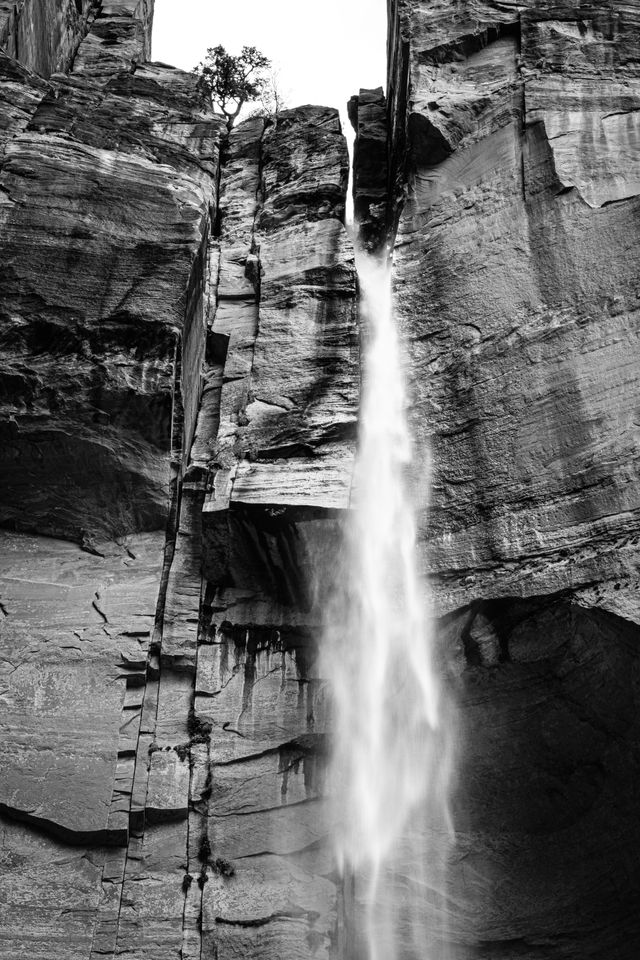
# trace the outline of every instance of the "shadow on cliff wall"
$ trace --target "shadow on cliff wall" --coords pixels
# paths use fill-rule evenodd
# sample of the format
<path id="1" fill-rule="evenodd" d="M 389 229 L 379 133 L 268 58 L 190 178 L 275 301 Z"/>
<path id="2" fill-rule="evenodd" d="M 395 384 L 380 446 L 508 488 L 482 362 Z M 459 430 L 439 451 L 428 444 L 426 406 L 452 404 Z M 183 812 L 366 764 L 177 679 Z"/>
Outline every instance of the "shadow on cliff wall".
<path id="1" fill-rule="evenodd" d="M 454 939 L 459 943 L 461 958 L 501 956 L 510 960 L 614 956 L 623 960 L 635 958 L 634 939 L 640 929 L 640 865 L 636 853 L 640 838 L 636 812 L 640 794 L 640 725 L 638 719 L 640 680 L 639 627 L 598 609 L 583 609 L 563 595 L 526 600 L 504 599 L 478 605 L 466 629 L 475 651 L 463 674 L 460 705 L 461 751 L 453 809 L 457 840 L 451 867 Z"/>

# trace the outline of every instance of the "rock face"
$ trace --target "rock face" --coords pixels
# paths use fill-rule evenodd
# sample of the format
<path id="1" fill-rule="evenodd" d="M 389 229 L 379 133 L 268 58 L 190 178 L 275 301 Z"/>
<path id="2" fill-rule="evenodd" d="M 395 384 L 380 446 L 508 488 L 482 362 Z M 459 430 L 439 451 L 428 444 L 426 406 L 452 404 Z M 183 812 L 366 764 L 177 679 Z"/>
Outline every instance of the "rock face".
<path id="1" fill-rule="evenodd" d="M 353 192 L 354 202 L 354 218 L 358 225 L 360 242 L 364 248 L 372 252 L 386 242 L 389 234 L 387 205 L 389 170 L 388 158 L 389 148 L 387 133 L 387 103 L 382 87 L 375 90 L 363 90 L 349 101 L 349 117 L 356 133 L 353 166 L 354 172 Z"/>
<path id="2" fill-rule="evenodd" d="M 202 285 L 210 216 L 214 206 L 221 122 L 197 102 L 193 77 L 165 67 L 131 65 L 145 53 L 147 22 L 130 16 L 108 17 L 105 6 L 79 49 L 73 73 L 48 86 L 35 78 L 17 79 L 18 66 L 8 59 L 2 61 L 19 93 L 16 107 L 7 110 L 7 139 L 0 168 L 3 273 L 1 279 L 3 370 L 3 524 L 56 536 L 73 536 L 79 540 L 159 528 L 166 519 L 175 356 L 183 328 L 184 352 L 204 349 Z M 124 41 L 109 40 L 107 60 L 93 73 L 88 49 L 103 41 L 105 19 L 113 27 L 122 20 Z M 185 442 L 189 442 L 199 391 L 197 374 L 185 388 Z"/>
<path id="3" fill-rule="evenodd" d="M 634 4 L 466 3 L 390 2 L 391 218 L 396 225 L 394 272 L 398 316 L 407 342 L 412 428 L 416 444 L 415 491 L 419 499 L 426 473 L 431 473 L 430 509 L 421 511 L 422 560 L 441 614 L 440 634 L 459 679 L 453 683 L 459 713 L 458 784 L 453 801 L 456 842 L 449 866 L 454 915 L 449 918 L 452 957 L 635 957 L 639 948 L 640 869 L 635 855 L 638 778 L 638 626 L 637 573 L 640 514 L 635 409 L 640 375 L 637 292 L 640 153 L 635 131 L 640 63 L 635 47 L 640 11 Z"/>
<path id="4" fill-rule="evenodd" d="M 17 0 L 1 0 L 0 5 L 0 48 L 14 60 L 47 78 L 54 73 L 68 70 L 78 49 L 79 44 L 86 34 L 99 6 L 104 9 L 108 4 L 100 4 L 94 0 Z M 124 4 L 120 7 L 135 7 L 134 3 Z"/>
<path id="5" fill-rule="evenodd" d="M 149 61 L 153 4 L 145 0 L 108 3 L 25 0 L 0 6 L 0 298 L 1 385 L 0 818 L 1 955 L 9 960 L 94 960 L 128 955 L 137 959 L 347 960 L 349 906 L 334 869 L 325 773 L 330 725 L 317 645 L 350 498 L 360 381 L 356 274 L 344 217 L 349 161 L 336 110 L 306 106 L 228 129 L 199 97 L 192 75 Z M 448 908 L 434 890 L 419 896 L 436 903 L 433 929 L 447 960 L 636 960 L 640 946 L 639 702 L 637 348 L 639 11 L 633 3 L 563 4 L 390 0 L 388 104 L 381 91 L 361 91 L 350 107 L 356 133 L 355 202 L 368 248 L 392 240 L 397 311 L 407 349 L 421 564 L 436 603 L 436 629 L 458 720 Z"/>
<path id="6" fill-rule="evenodd" d="M 401 316 L 411 317 L 415 431 L 420 446 L 433 449 L 433 502 L 429 520 L 430 566 L 447 584 L 447 606 L 469 594 L 468 578 L 476 578 L 482 594 L 538 593 L 628 574 L 635 564 L 639 514 L 635 428 L 629 416 L 638 377 L 636 341 L 637 199 L 635 186 L 640 157 L 632 136 L 639 65 L 627 50 L 637 30 L 638 9 L 625 6 L 616 17 L 597 8 L 588 16 L 533 3 L 519 13 L 486 3 L 457 23 L 448 4 L 410 4 L 398 7 L 399 30 L 411 49 L 408 68 L 399 52 L 394 69 L 398 108 L 396 141 L 405 138 L 409 192 L 400 219 L 396 251 Z M 399 89 L 402 72 L 409 74 L 409 92 Z"/>
<path id="7" fill-rule="evenodd" d="M 0 924 L 0 953 L 8 958 L 199 957 L 330 957 L 340 897 L 331 856 L 323 781 L 326 753 L 323 685 L 314 663 L 321 608 L 318 580 L 335 555 L 341 517 L 348 506 L 359 388 L 356 283 L 351 245 L 343 224 L 349 159 L 336 110 L 308 106 L 242 125 L 232 133 L 199 97 L 193 76 L 149 61 L 152 3 L 30 4 L 1 7 L 0 155 L 2 406 L 1 754 L 2 895 L 9 906 Z"/>

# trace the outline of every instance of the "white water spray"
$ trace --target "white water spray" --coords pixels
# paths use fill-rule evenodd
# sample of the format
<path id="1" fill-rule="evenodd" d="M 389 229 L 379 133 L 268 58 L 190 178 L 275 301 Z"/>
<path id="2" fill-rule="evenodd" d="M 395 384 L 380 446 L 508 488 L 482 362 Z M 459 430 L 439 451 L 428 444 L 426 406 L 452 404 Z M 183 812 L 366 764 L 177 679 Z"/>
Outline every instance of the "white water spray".
<path id="1" fill-rule="evenodd" d="M 346 904 L 347 926 L 352 930 L 343 947 L 344 960 L 438 960 L 444 957 L 445 898 L 443 864 L 448 840 L 447 797 L 449 766 L 444 706 L 429 629 L 424 585 L 417 575 L 415 555 L 416 528 L 406 485 L 411 453 L 400 347 L 393 317 L 389 260 L 358 254 L 362 317 L 366 339 L 359 451 L 355 479 L 355 505 L 345 551 L 345 564 L 325 635 L 323 666 L 331 685 L 334 714 L 332 780 L 336 803 L 336 841 L 338 858 L 347 889 L 354 888 L 353 899 Z"/>

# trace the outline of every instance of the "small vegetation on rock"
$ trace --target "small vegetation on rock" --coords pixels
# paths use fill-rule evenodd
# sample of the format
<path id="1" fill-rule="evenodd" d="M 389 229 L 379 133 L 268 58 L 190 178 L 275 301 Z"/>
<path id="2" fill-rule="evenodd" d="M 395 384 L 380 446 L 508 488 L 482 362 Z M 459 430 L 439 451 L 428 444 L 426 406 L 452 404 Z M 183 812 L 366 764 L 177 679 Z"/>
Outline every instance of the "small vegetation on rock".
<path id="1" fill-rule="evenodd" d="M 288 108 L 280 84 L 278 75 L 276 71 L 272 71 L 265 77 L 264 84 L 256 105 L 247 115 L 249 117 L 261 117 L 267 119 L 276 117 L 284 110 Z M 251 279 L 247 271 L 247 276 Z"/>
<path id="2" fill-rule="evenodd" d="M 202 864 L 206 865 L 211 856 L 211 848 L 210 841 L 207 834 L 203 834 L 200 840 L 198 855 L 198 859 Z"/>
<path id="3" fill-rule="evenodd" d="M 205 58 L 193 71 L 199 78 L 200 87 L 220 109 L 227 119 L 229 128 L 231 128 L 245 104 L 257 100 L 268 85 L 268 78 L 265 73 L 271 65 L 271 61 L 254 46 L 244 46 L 238 56 L 227 52 L 224 46 L 220 45 L 208 49 Z"/>
<path id="4" fill-rule="evenodd" d="M 217 858 L 215 861 L 213 866 L 216 873 L 228 878 L 235 876 L 235 868 L 231 862 L 223 858 Z"/>
<path id="5" fill-rule="evenodd" d="M 195 712 L 193 704 L 189 711 L 187 721 L 187 730 L 189 737 L 190 745 L 201 743 L 208 744 L 210 737 L 212 728 L 212 724 L 199 718 Z"/>

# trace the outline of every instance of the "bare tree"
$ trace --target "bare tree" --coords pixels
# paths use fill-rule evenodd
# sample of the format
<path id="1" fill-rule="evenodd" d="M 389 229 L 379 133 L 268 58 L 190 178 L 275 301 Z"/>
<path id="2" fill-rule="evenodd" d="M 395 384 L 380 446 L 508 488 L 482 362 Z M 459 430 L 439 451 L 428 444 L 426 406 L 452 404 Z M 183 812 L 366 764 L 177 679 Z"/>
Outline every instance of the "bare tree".
<path id="1" fill-rule="evenodd" d="M 248 116 L 253 117 L 276 117 L 284 110 L 288 108 L 280 84 L 278 71 L 272 70 L 265 78 L 264 85 L 257 104 L 251 110 Z"/>

